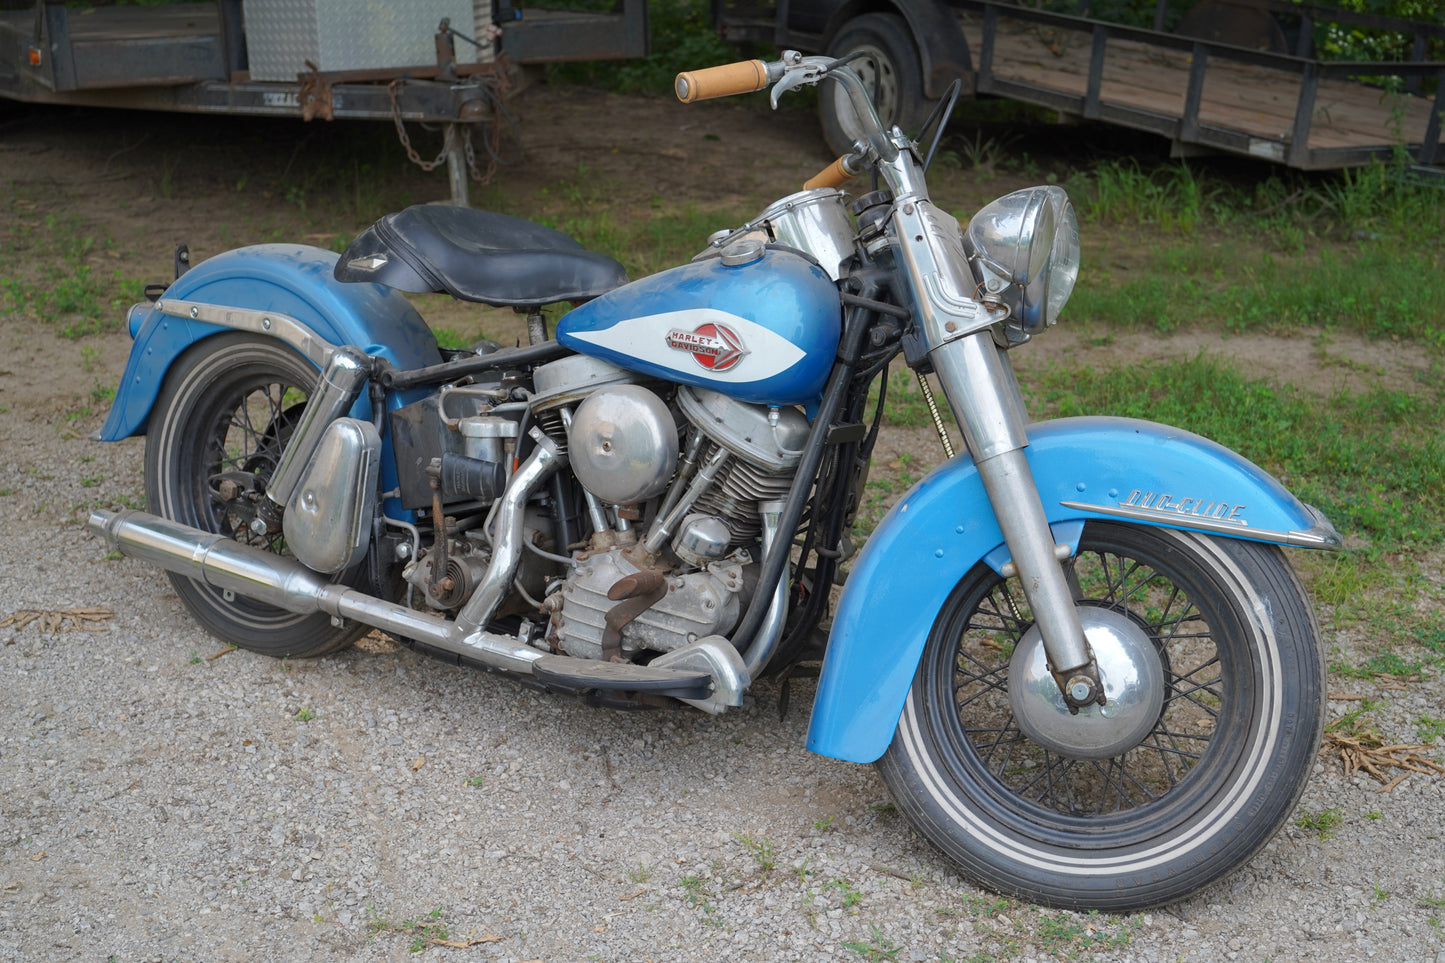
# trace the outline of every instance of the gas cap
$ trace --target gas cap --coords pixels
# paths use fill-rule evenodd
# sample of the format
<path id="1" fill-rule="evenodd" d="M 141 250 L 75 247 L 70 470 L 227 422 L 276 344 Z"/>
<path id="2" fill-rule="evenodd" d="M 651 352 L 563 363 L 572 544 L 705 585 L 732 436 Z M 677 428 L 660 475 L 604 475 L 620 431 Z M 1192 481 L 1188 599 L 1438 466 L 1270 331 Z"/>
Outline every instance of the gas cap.
<path id="1" fill-rule="evenodd" d="M 721 255 L 722 264 L 729 267 L 750 264 L 762 258 L 764 254 L 764 243 L 756 238 L 746 238 L 734 242 L 723 249 Z"/>

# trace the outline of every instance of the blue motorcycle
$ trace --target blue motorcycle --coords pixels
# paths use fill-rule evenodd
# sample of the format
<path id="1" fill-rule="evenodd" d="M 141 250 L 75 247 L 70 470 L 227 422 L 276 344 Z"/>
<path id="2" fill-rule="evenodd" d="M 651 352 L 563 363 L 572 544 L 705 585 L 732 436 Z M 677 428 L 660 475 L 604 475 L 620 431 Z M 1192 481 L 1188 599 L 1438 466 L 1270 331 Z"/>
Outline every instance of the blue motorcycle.
<path id="1" fill-rule="evenodd" d="M 822 658 L 807 747 L 823 756 L 876 765 L 899 807 L 920 832 L 982 885 L 1038 902 L 1077 908 L 1130 909 L 1179 899 L 1247 861 L 1289 817 L 1312 768 L 1323 726 L 1324 674 L 1312 606 L 1279 547 L 1339 548 L 1331 523 L 1246 459 L 1197 435 L 1151 422 L 1098 416 L 1029 424 L 1008 353 L 1059 320 L 1080 266 L 1077 221 L 1063 189 L 1042 186 L 999 197 L 962 224 L 930 201 L 918 144 L 879 123 L 865 86 L 846 62 L 788 52 L 778 62 L 753 61 L 679 75 L 681 101 L 833 81 L 849 97 L 852 150 L 807 185 L 739 228 L 717 233 L 690 263 L 629 283 L 619 263 L 517 217 L 427 205 L 383 217 L 340 254 L 287 243 L 243 248 L 200 262 L 128 318 L 135 343 L 103 439 L 145 434 L 146 512 L 95 512 L 88 525 L 126 554 L 164 567 L 193 618 L 218 638 L 276 658 L 324 656 L 376 628 L 417 651 L 614 707 L 692 706 L 713 714 L 739 705 L 759 677 Z M 894 507 L 856 555 L 849 539 L 885 403 L 889 366 L 898 360 L 916 371 L 948 458 Z M 528 346 L 444 350 L 401 292 L 439 292 L 528 314 Z M 926 374 L 934 377 L 965 445 L 957 454 Z M 849 202 L 839 187 L 861 173 L 874 189 Z M 569 302 L 549 336 L 543 307 Z"/>

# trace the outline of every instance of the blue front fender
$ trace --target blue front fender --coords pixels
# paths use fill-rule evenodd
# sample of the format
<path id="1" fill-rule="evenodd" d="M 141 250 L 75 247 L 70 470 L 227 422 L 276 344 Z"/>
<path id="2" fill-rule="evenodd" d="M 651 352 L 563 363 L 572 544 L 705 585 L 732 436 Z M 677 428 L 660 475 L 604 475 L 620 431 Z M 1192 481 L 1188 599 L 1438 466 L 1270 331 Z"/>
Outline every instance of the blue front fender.
<path id="1" fill-rule="evenodd" d="M 281 313 L 294 317 L 332 345 L 353 345 L 402 369 L 433 365 L 442 360 L 433 334 L 404 296 L 380 285 L 336 282 L 332 274 L 338 255 L 320 248 L 291 244 L 265 244 L 228 251 L 200 263 L 168 287 L 165 298 Z M 108 418 L 98 437 L 113 442 L 143 431 L 169 367 L 186 348 L 205 337 L 230 329 L 166 315 L 143 303 L 132 310 L 129 328 L 135 341 Z M 357 405 L 370 409 L 364 397 Z"/>
<path id="2" fill-rule="evenodd" d="M 837 608 L 808 733 L 808 748 L 820 754 L 856 762 L 874 762 L 890 744 L 908 691 L 935 618 L 955 585 L 981 560 L 999 570 L 1009 557 L 973 460 L 963 454 L 924 477 L 883 519 L 856 560 Z M 1208 531 L 1241 538 L 1323 548 L 1339 547 L 1339 537 L 1320 512 L 1301 503 L 1264 470 L 1222 446 L 1189 432 L 1131 418 L 1066 418 L 1029 427 L 1028 459 L 1056 538 L 1076 549 L 1084 520 L 1122 518 L 1139 524 Z"/>

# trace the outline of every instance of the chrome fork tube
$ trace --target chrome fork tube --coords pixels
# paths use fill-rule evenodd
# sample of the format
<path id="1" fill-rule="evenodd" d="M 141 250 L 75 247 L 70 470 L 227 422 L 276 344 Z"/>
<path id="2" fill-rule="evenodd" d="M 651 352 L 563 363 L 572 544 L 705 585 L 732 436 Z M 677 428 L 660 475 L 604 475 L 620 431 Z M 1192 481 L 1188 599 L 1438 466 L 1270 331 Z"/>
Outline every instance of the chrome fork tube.
<path id="1" fill-rule="evenodd" d="M 1023 448 L 1028 444 L 1023 400 L 1010 365 L 988 331 L 982 331 L 942 344 L 930 357 L 974 460 L 1040 632 L 1049 663 L 1062 688 L 1093 661 L 1068 584 L 1055 551 L 1055 542 Z M 1086 693 L 1065 690 L 1065 699 L 1079 704 L 1093 700 L 1076 698 Z M 1079 682 L 1098 684 L 1091 671 Z"/>
<path id="2" fill-rule="evenodd" d="M 548 477 L 566 464 L 567 457 L 541 429 L 533 428 L 529 433 L 538 446 L 527 460 L 512 476 L 498 510 L 491 562 L 481 583 L 457 616 L 456 623 L 463 634 L 471 634 L 488 623 L 510 588 L 519 566 L 523 547 L 525 511 L 526 502 Z"/>

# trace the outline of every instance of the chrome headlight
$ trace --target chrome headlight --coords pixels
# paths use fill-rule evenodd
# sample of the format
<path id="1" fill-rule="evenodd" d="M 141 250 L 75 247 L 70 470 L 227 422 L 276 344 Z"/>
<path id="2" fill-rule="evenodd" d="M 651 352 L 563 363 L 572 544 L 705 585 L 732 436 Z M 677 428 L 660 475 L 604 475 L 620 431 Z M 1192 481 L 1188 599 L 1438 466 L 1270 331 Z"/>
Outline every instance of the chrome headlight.
<path id="1" fill-rule="evenodd" d="M 986 291 L 1014 301 L 1007 289 L 1013 288 L 1016 293 L 1015 318 L 1025 331 L 1031 333 L 1055 323 L 1075 284 L 1079 266 L 1079 239 L 1076 215 L 1064 189 L 1054 186 L 1029 188 L 1009 194 L 988 204 L 974 215 L 964 232 L 965 249 L 980 274 Z"/>

